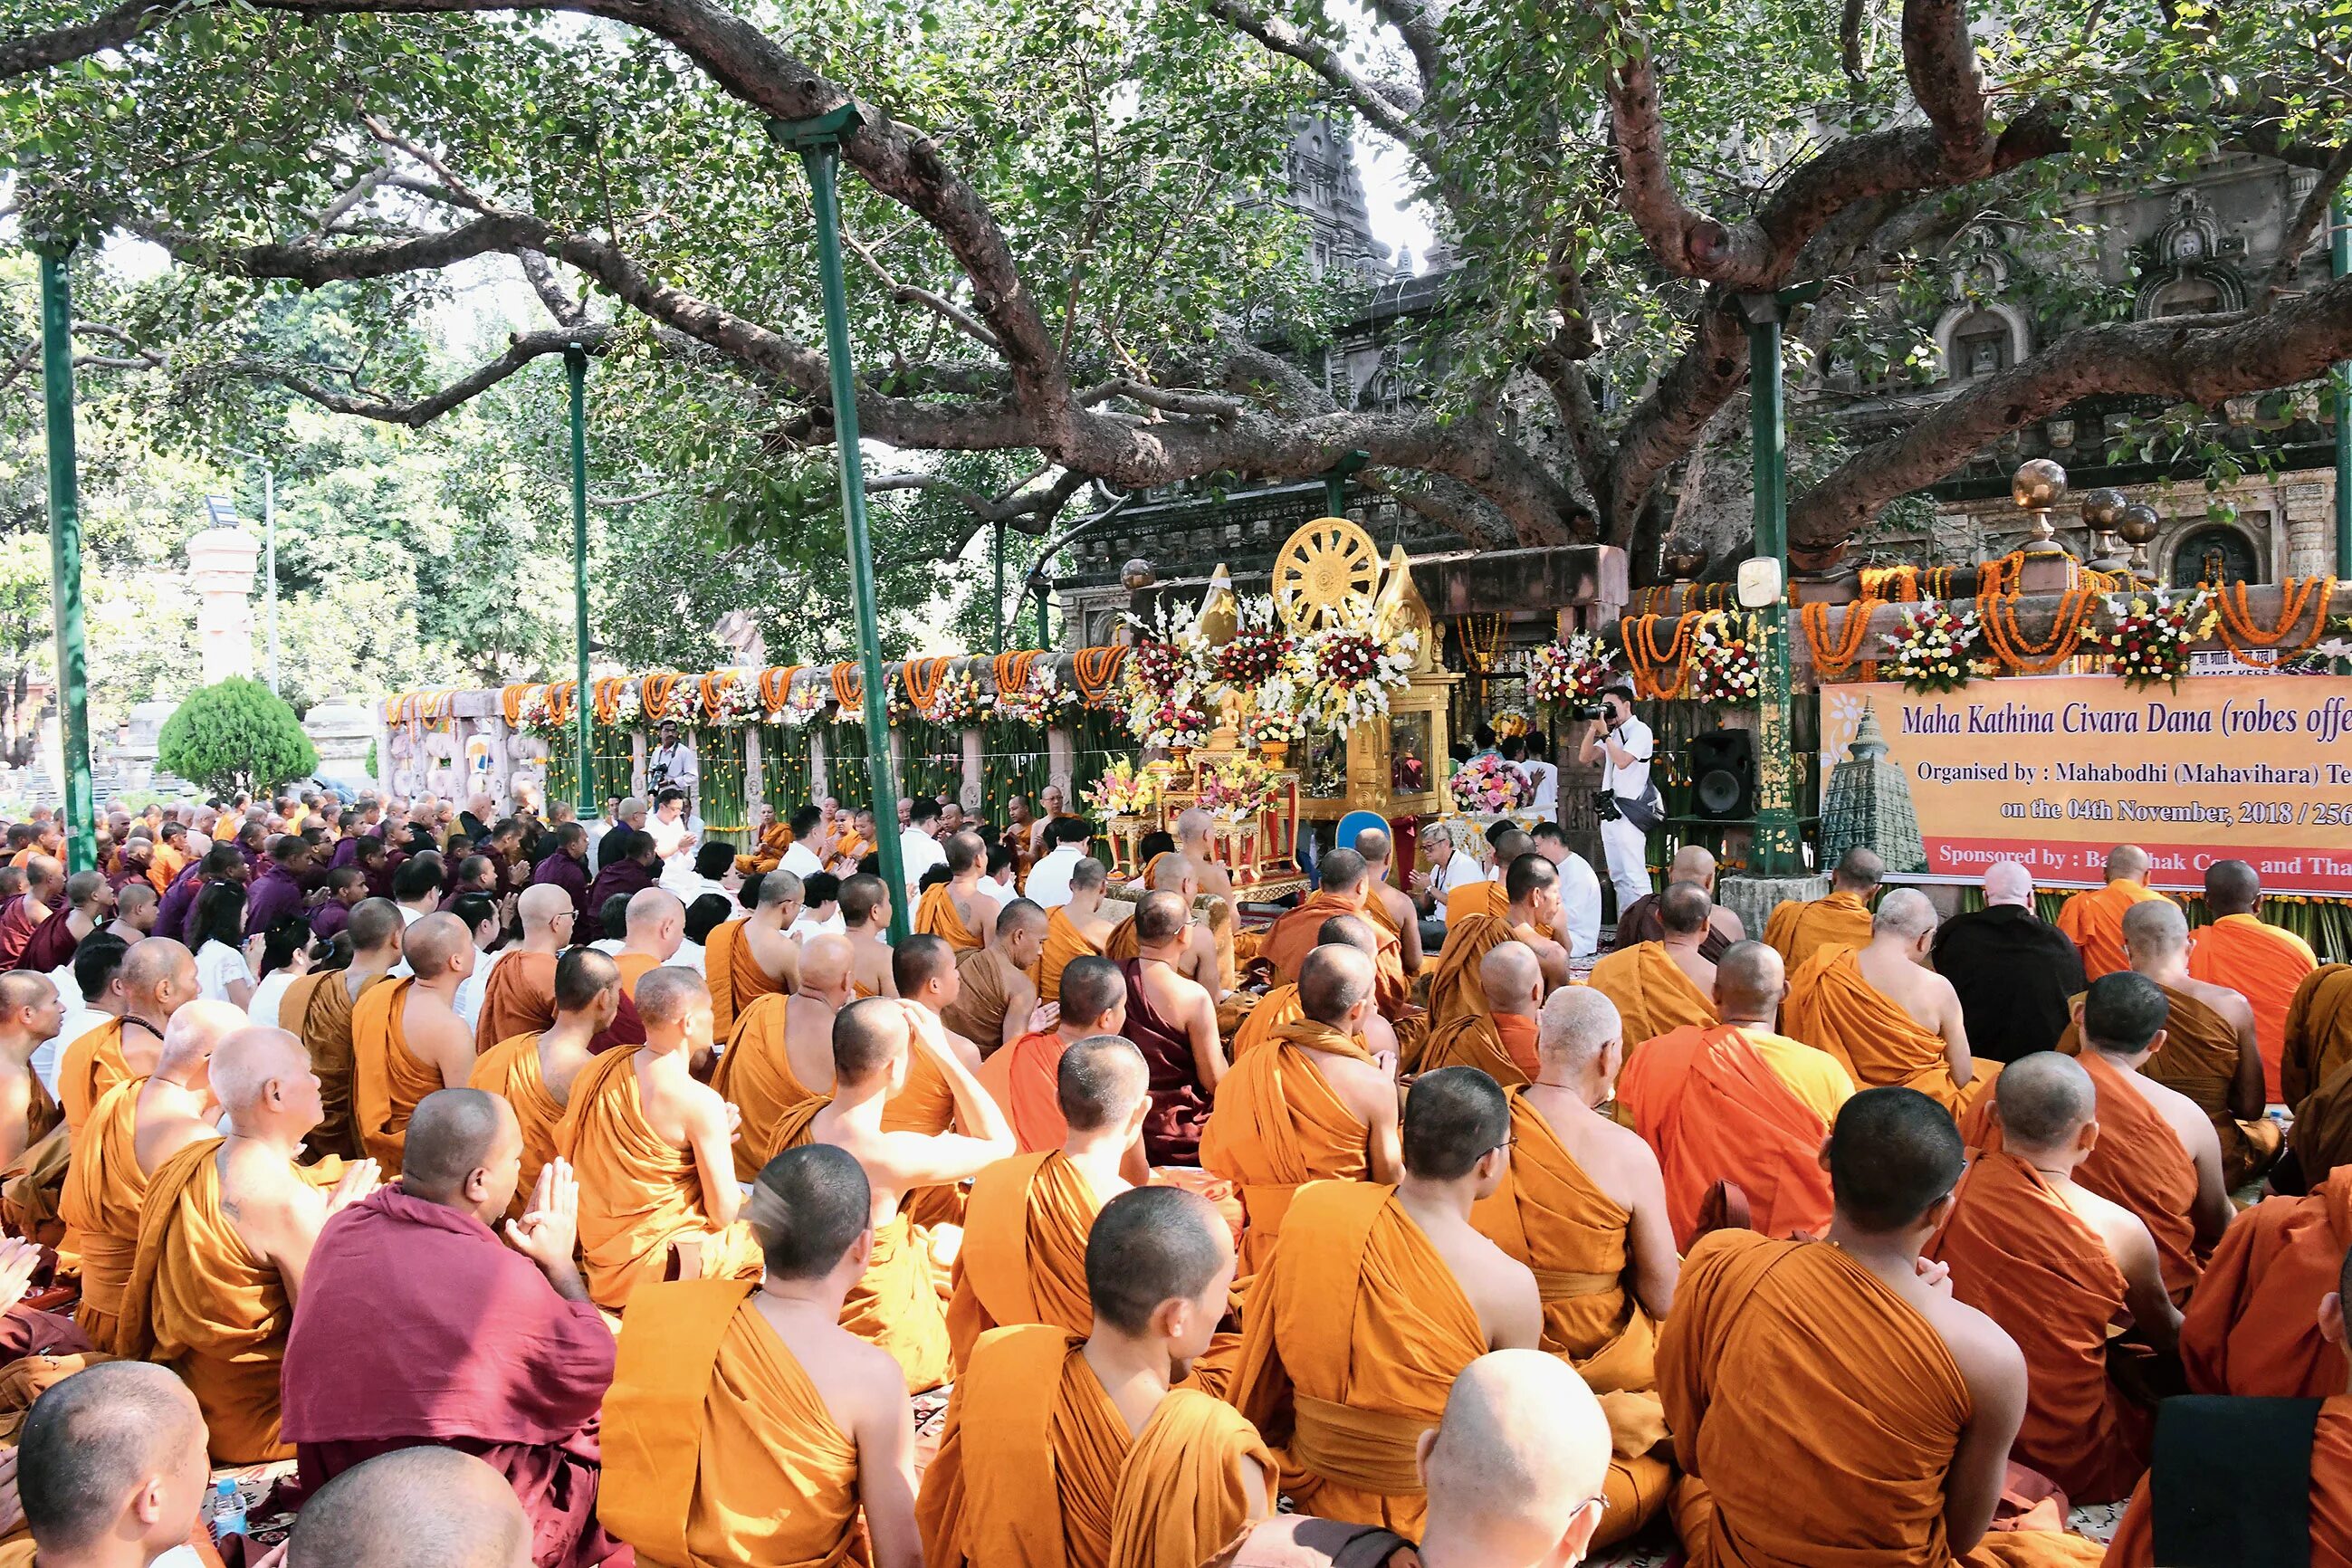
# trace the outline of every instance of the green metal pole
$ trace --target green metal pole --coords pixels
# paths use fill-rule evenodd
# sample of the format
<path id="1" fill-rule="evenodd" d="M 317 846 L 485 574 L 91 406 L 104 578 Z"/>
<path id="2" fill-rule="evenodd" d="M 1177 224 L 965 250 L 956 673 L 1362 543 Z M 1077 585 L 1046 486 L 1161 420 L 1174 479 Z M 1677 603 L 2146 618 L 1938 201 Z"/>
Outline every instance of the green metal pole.
<path id="1" fill-rule="evenodd" d="M 594 821 L 601 807 L 595 797 L 591 708 L 585 398 L 586 352 L 576 343 L 567 348 L 565 356 L 570 395 L 570 448 L 572 499 L 576 661 L 575 738 L 576 747 L 576 803 L 583 823 Z"/>
<path id="2" fill-rule="evenodd" d="M 2334 375 L 2336 395 L 2335 575 L 2352 576 L 2352 362 L 2338 362 Z M 2352 273 L 2352 205 L 2340 198 L 2330 206 L 2330 251 L 2331 275 L 2339 279 Z"/>
<path id="3" fill-rule="evenodd" d="M 94 799 L 89 748 L 85 633 L 72 374 L 71 307 L 66 250 L 43 247 L 39 256 L 45 423 L 52 571 L 53 611 L 58 685 L 68 871 L 71 874 L 96 868 Z"/>
<path id="4" fill-rule="evenodd" d="M 993 548 L 994 568 L 994 592 L 992 615 L 994 653 L 1003 653 L 1005 641 L 1004 578 L 1005 524 L 1000 521 L 994 526 Z"/>
<path id="5" fill-rule="evenodd" d="M 1791 875 L 1801 869 L 1795 805 L 1797 770 L 1790 740 L 1790 710 L 1793 700 L 1785 594 L 1755 611 L 1765 680 L 1757 738 L 1758 791 L 1752 856 L 1758 874 L 1768 877 Z M 1786 435 L 1782 374 L 1781 324 L 1786 302 L 1772 296 L 1743 297 L 1748 336 L 1754 490 L 1753 557 L 1778 561 L 1781 582 L 1787 576 Z"/>
<path id="6" fill-rule="evenodd" d="M 771 132 L 800 153 L 812 189 L 840 483 L 863 680 L 863 708 L 881 874 L 889 892 L 891 941 L 899 943 L 908 935 L 908 900 L 897 826 L 897 792 L 891 771 L 885 668 L 878 639 L 878 617 L 859 447 L 855 376 L 846 306 L 836 179 L 840 136 L 861 121 L 854 107 L 846 105 L 816 120 L 791 123 L 770 121 Z"/>

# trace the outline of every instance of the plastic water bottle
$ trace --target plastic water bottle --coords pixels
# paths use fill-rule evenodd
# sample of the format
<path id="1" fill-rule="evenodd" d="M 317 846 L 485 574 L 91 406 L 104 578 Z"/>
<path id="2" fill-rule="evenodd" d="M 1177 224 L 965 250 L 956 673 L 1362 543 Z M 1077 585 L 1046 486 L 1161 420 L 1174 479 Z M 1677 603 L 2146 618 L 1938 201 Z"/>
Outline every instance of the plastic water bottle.
<path id="1" fill-rule="evenodd" d="M 240 1490 L 233 1480 L 223 1477 L 215 1482 L 210 1529 L 215 1543 L 233 1534 L 247 1533 L 247 1517 Z"/>

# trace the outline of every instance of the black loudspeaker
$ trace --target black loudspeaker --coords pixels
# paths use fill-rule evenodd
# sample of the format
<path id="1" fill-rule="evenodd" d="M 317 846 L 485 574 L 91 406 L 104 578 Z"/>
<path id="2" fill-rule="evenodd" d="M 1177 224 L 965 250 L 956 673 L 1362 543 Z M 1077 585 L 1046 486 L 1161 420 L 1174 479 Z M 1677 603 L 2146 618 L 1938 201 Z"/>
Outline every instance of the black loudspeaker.
<path id="1" fill-rule="evenodd" d="M 1755 755 L 1753 732 L 1746 730 L 1719 729 L 1692 736 L 1687 744 L 1688 776 L 1691 784 L 1691 809 L 1693 816 L 1708 820 L 1745 820 L 1755 816 Z"/>

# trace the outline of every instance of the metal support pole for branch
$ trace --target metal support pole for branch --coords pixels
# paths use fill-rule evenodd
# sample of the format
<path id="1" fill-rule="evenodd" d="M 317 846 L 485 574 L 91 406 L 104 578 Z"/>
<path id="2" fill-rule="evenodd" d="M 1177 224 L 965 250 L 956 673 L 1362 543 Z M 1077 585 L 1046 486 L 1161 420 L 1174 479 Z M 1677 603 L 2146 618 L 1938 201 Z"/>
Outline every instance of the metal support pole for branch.
<path id="1" fill-rule="evenodd" d="M 268 682 L 274 696 L 279 692 L 278 588 L 275 528 L 274 470 L 265 466 L 263 476 L 265 486 L 265 569 L 267 594 Z"/>
<path id="2" fill-rule="evenodd" d="M 867 522 L 856 402 L 856 391 L 846 306 L 836 180 L 840 138 L 863 121 L 854 105 L 845 105 L 811 121 L 768 122 L 771 135 L 801 156 L 811 187 L 820 270 L 836 449 L 862 676 L 864 717 L 881 875 L 889 892 L 891 941 L 902 942 L 908 932 L 908 900 L 897 826 L 897 792 L 891 772 L 886 677 L 878 637 L 878 614 Z"/>
<path id="3" fill-rule="evenodd" d="M 1370 463 L 1370 454 L 1362 450 L 1352 450 L 1342 456 L 1322 477 L 1326 490 L 1326 515 L 1337 518 L 1345 516 L 1346 480 Z"/>
<path id="4" fill-rule="evenodd" d="M 1787 513 L 1786 431 L 1782 369 L 1782 324 L 1789 307 L 1819 292 L 1817 286 L 1741 299 L 1748 339 L 1754 493 L 1752 557 L 1777 563 L 1776 583 L 1784 585 L 1769 604 L 1754 608 L 1764 679 L 1756 744 L 1758 788 L 1751 862 L 1757 874 L 1767 877 L 1798 874 L 1801 869 L 1796 804 L 1797 767 L 1791 742 L 1790 710 L 1793 700 L 1785 586 L 1787 576 Z"/>
<path id="5" fill-rule="evenodd" d="M 68 868 L 69 874 L 96 868 L 94 799 L 89 752 L 86 656 L 72 374 L 71 307 L 66 252 L 45 248 L 39 256 L 46 450 L 50 530 L 53 610 L 57 663 Z"/>
<path id="6" fill-rule="evenodd" d="M 2352 362 L 2340 362 L 2334 367 L 2336 461 L 2335 506 L 2335 574 L 2340 577 L 2352 576 Z M 2339 279 L 2352 273 L 2352 204 L 2340 198 L 2332 205 L 2330 214 L 2330 251 L 2331 275 Z"/>
<path id="7" fill-rule="evenodd" d="M 993 551 L 994 580 L 992 616 L 994 652 L 1001 654 L 1004 651 L 1006 633 L 1004 607 L 1005 547 L 1005 524 L 1000 520 L 994 524 Z"/>
<path id="8" fill-rule="evenodd" d="M 583 823 L 594 821 L 599 811 L 593 773 L 588 584 L 588 523 L 586 461 L 585 384 L 587 355 L 583 346 L 574 343 L 566 348 L 565 357 L 570 394 L 570 448 L 572 504 L 575 607 L 575 679 L 576 805 Z"/>

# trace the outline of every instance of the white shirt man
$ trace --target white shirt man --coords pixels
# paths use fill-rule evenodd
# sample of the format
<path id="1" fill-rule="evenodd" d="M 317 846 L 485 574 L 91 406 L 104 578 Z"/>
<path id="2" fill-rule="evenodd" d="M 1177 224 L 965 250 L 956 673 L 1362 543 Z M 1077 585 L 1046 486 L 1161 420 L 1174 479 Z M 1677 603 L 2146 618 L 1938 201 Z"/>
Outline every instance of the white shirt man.
<path id="1" fill-rule="evenodd" d="M 1025 886 L 1025 896 L 1042 908 L 1050 909 L 1066 905 L 1070 899 L 1070 879 L 1072 868 L 1085 857 L 1085 847 L 1082 844 L 1066 843 L 1057 846 L 1033 864 Z"/>
<path id="2" fill-rule="evenodd" d="M 902 830 L 900 836 L 902 867 L 909 909 L 917 897 L 922 875 L 932 867 L 946 865 L 946 856 L 933 832 L 939 821 L 935 805 L 930 813 Z"/>
<path id="3" fill-rule="evenodd" d="M 1634 716 L 1626 692 L 1613 689 L 1602 695 L 1603 717 L 1592 721 L 1580 749 L 1581 761 L 1601 765 L 1601 789 L 1615 796 L 1619 813 L 1600 826 L 1610 879 L 1617 892 L 1617 907 L 1622 912 L 1652 889 L 1646 866 L 1647 826 L 1629 819 L 1625 808 L 1646 799 L 1651 788 L 1651 764 L 1654 744 L 1651 729 Z"/>
<path id="4" fill-rule="evenodd" d="M 1535 787 L 1530 807 L 1542 820 L 1549 821 L 1557 818 L 1559 770 L 1551 763 L 1531 754 L 1517 763 Z"/>
<path id="5" fill-rule="evenodd" d="M 824 871 L 824 867 L 818 858 L 807 845 L 796 839 L 784 852 L 780 860 L 780 868 L 793 872 L 804 879 Z"/>
<path id="6" fill-rule="evenodd" d="M 1559 874 L 1559 888 L 1561 902 L 1561 927 L 1570 956 L 1583 956 L 1596 952 L 1602 911 L 1601 883 L 1592 867 L 1581 857 L 1568 847 L 1565 836 L 1553 824 L 1538 824 L 1535 837 L 1536 850 L 1552 861 Z"/>
<path id="7" fill-rule="evenodd" d="M 647 754 L 647 793 L 657 795 L 664 787 L 676 787 L 692 795 L 699 779 L 694 752 L 682 739 L 674 721 L 665 721 L 660 731 L 660 742 Z"/>

